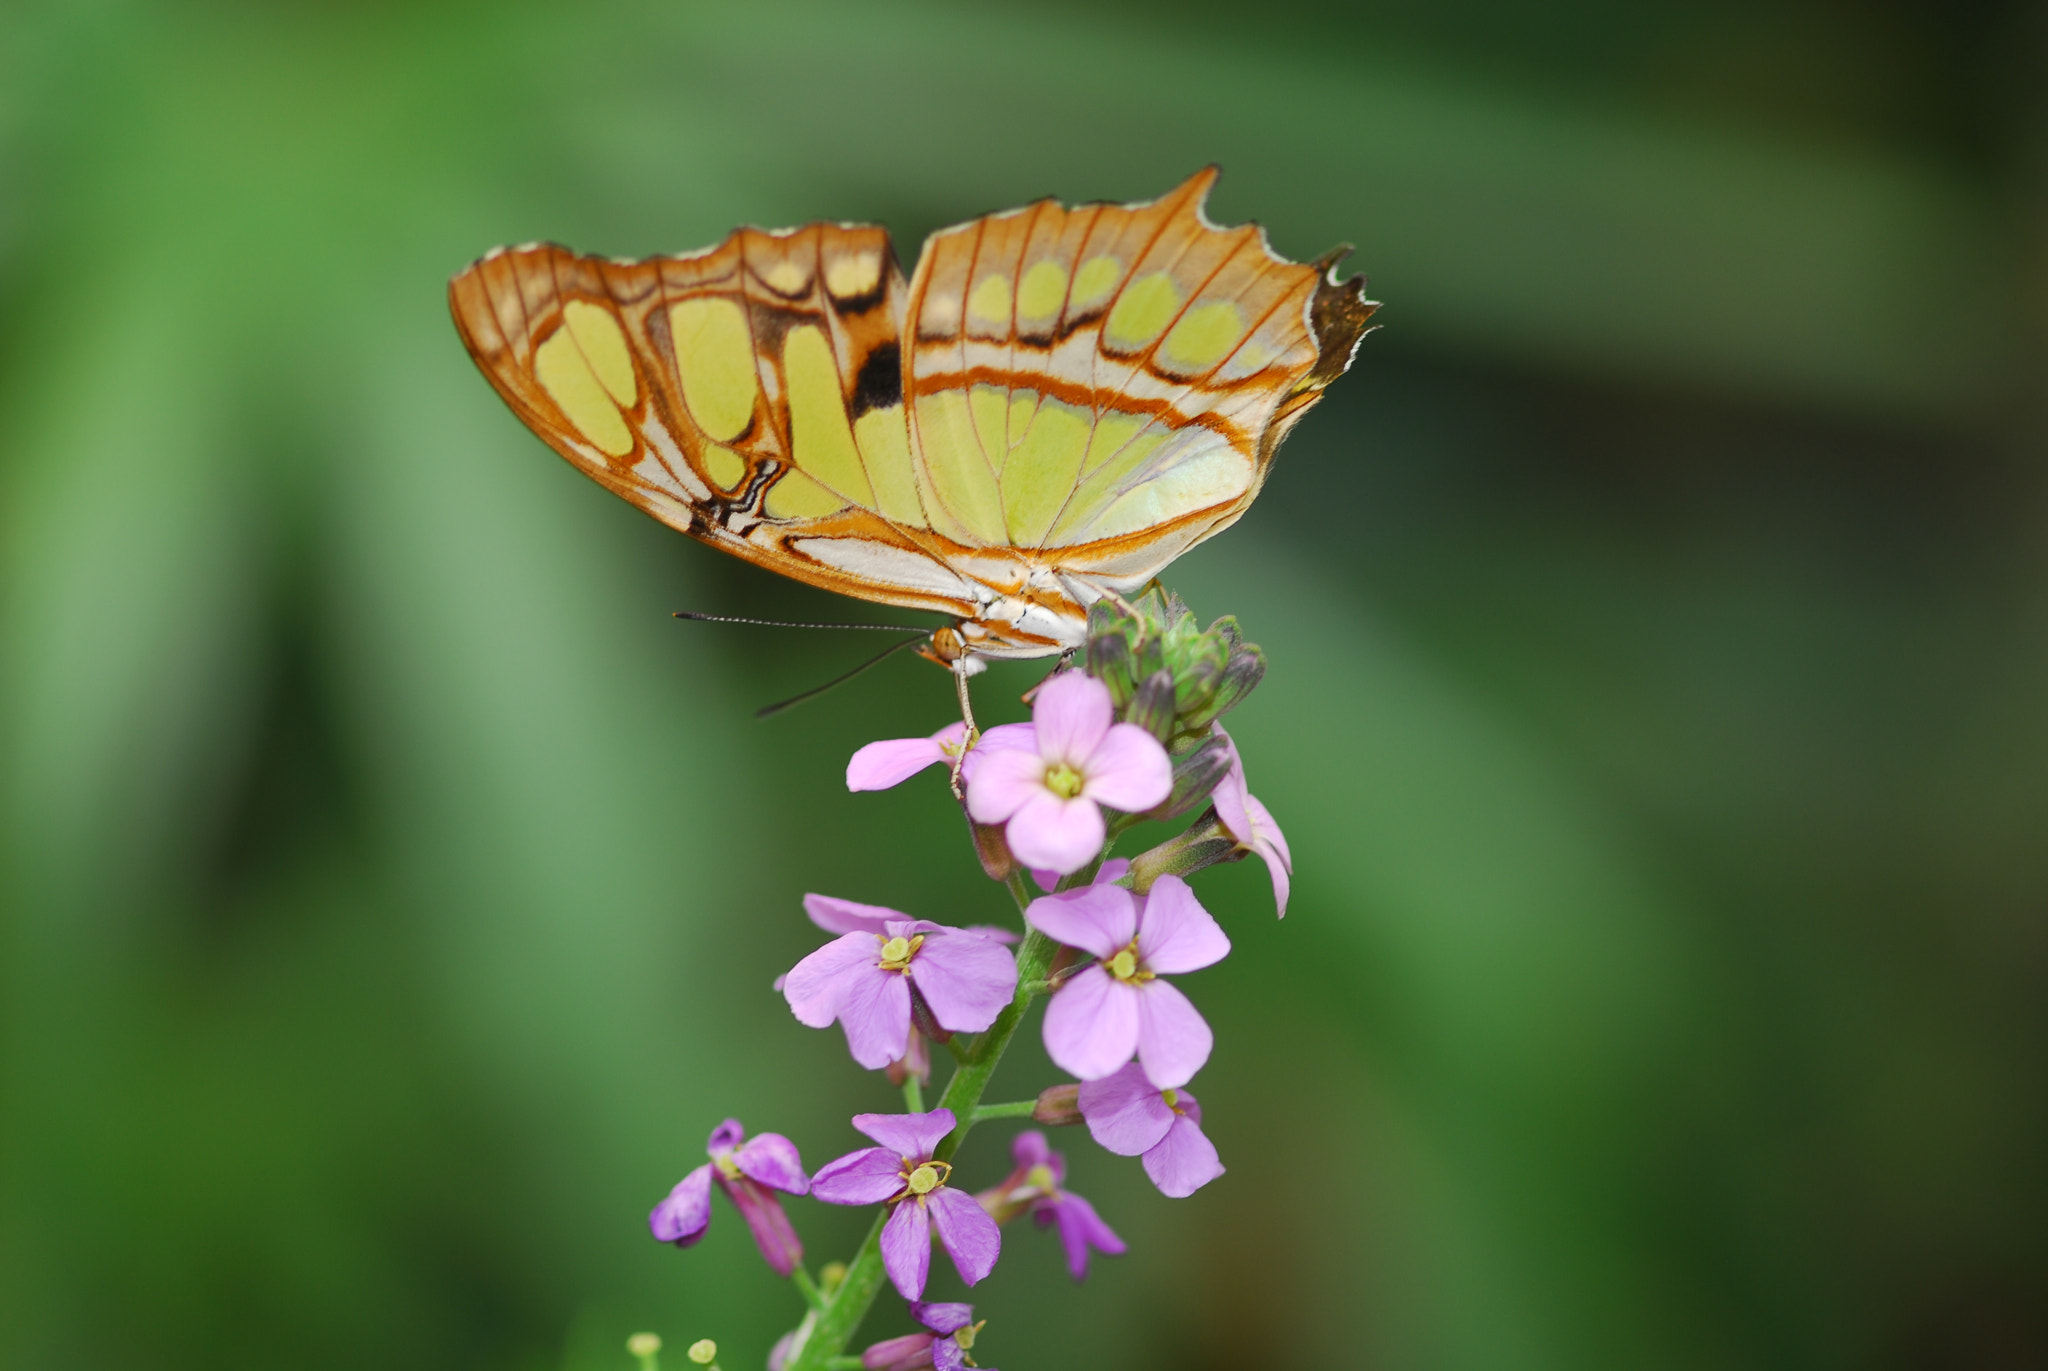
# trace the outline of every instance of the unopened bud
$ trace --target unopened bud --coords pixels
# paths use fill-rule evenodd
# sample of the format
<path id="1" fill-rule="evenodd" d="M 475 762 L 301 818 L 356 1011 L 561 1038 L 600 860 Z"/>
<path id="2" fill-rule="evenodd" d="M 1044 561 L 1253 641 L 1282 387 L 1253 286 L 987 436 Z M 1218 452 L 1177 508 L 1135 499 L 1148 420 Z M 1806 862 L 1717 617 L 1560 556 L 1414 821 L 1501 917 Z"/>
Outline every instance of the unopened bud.
<path id="1" fill-rule="evenodd" d="M 1123 714 L 1125 720 L 1147 731 L 1163 744 L 1172 738 L 1174 731 L 1176 686 L 1172 674 L 1163 669 L 1149 676 L 1139 687 Z"/>
<path id="2" fill-rule="evenodd" d="M 626 1344 L 629 1354 L 644 1361 L 649 1361 L 658 1354 L 662 1346 L 662 1339 L 654 1332 L 638 1332 L 629 1337 Z"/>
<path id="3" fill-rule="evenodd" d="M 691 1345 L 686 1354 L 690 1361 L 699 1365 L 709 1365 L 716 1360 L 717 1344 L 711 1339 L 702 1339 Z"/>
<path id="4" fill-rule="evenodd" d="M 1089 638 L 1086 653 L 1086 673 L 1101 682 L 1109 690 L 1114 707 L 1120 711 L 1130 700 L 1135 689 L 1133 658 L 1128 640 L 1115 626 Z"/>
<path id="5" fill-rule="evenodd" d="M 1213 805 L 1190 828 L 1177 837 L 1134 858 L 1125 879 L 1134 893 L 1145 894 L 1159 877 L 1170 874 L 1184 877 L 1213 865 L 1240 860 L 1251 852 L 1223 825 Z"/>
<path id="6" fill-rule="evenodd" d="M 835 1291 L 844 1280 L 848 1271 L 847 1263 L 839 1261 L 830 1261 L 821 1268 L 818 1279 L 821 1290 L 828 1295 Z"/>
<path id="7" fill-rule="evenodd" d="M 1255 644 L 1240 644 L 1231 653 L 1206 703 L 1186 713 L 1181 722 L 1183 729 L 1198 729 L 1206 726 L 1241 703 L 1262 680 L 1267 667 L 1263 653 Z"/>
<path id="8" fill-rule="evenodd" d="M 1172 759 L 1172 789 L 1167 800 L 1147 814 L 1147 818 L 1165 820 L 1185 814 L 1207 799 L 1229 773 L 1234 751 L 1229 742 L 1212 734 L 1198 745 Z"/>
<path id="9" fill-rule="evenodd" d="M 1016 863 L 1007 845 L 1002 826 L 977 824 L 970 817 L 969 824 L 976 854 L 985 872 L 993 880 L 1005 883 L 1016 869 Z"/>
<path id="10" fill-rule="evenodd" d="M 1031 1117 L 1035 1122 L 1047 1126 L 1070 1126 L 1082 1123 L 1083 1119 L 1078 1107 L 1078 1082 L 1051 1086 L 1042 1092 L 1035 1103 Z"/>

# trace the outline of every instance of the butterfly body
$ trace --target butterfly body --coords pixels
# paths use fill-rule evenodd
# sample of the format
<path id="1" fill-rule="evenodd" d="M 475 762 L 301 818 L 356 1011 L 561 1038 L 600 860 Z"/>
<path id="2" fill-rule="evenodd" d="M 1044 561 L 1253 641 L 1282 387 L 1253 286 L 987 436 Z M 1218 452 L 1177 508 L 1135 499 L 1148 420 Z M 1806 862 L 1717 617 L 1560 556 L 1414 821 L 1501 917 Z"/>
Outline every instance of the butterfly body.
<path id="1" fill-rule="evenodd" d="M 674 528 L 776 572 L 862 599 L 951 615 L 923 652 L 947 664 L 1056 654 L 1082 642 L 1089 603 L 1137 591 L 1183 551 L 1238 519 L 1259 490 L 1281 437 L 1350 361 L 1373 310 L 1360 278 L 1336 280 L 1333 255 L 1308 266 L 1278 258 L 1255 226 L 1220 230 L 1200 213 L 1213 168 L 1147 205 L 1062 207 L 1050 200 L 934 233 L 907 283 L 881 228 L 819 223 L 787 231 L 740 230 L 704 252 L 623 262 L 538 244 L 492 252 L 450 282 L 451 308 L 470 354 L 519 417 L 580 470 Z"/>

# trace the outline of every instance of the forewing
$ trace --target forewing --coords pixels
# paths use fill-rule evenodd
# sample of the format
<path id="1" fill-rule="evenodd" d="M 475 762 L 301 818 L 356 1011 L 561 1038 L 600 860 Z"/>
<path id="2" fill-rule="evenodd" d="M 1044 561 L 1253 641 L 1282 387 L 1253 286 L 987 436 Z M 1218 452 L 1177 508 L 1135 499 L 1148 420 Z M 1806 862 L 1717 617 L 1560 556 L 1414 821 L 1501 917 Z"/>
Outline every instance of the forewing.
<path id="1" fill-rule="evenodd" d="M 1147 205 L 1062 207 L 1051 200 L 942 231 L 928 240 L 910 288 L 905 369 L 913 463 L 932 526 L 956 540 L 1018 559 L 1025 575 L 1046 569 L 1072 591 L 1132 590 L 1189 547 L 1235 520 L 1255 496 L 1284 432 L 1348 364 L 1375 305 L 1363 299 L 1363 279 L 1336 282 L 1332 261 L 1295 265 L 1272 252 L 1256 225 L 1219 229 L 1201 211 L 1217 173 L 1211 167 Z"/>
<path id="2" fill-rule="evenodd" d="M 706 252 L 632 262 L 581 256 L 549 244 L 497 250 L 453 278 L 450 305 L 469 351 L 500 394 L 533 430 L 586 474 L 671 526 L 786 575 L 860 598 L 971 617 L 978 595 L 940 559 L 917 493 L 901 397 L 900 338 L 904 286 L 885 233 L 877 228 L 816 224 L 783 233 L 743 228 Z"/>

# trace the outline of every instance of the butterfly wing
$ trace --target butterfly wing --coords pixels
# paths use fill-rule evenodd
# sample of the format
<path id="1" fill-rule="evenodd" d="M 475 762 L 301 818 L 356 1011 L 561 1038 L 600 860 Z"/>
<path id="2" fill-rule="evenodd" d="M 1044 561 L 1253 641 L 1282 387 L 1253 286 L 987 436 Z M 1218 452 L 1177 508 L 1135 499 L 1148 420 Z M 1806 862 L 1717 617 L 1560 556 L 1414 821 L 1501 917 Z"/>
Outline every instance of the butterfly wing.
<path id="1" fill-rule="evenodd" d="M 449 292 L 454 319 L 476 363 L 522 420 L 582 472 L 677 529 L 783 574 L 858 598 L 973 618 L 990 597 L 950 568 L 924 520 L 911 464 L 900 393 L 900 334 L 905 284 L 882 229 L 816 224 L 781 234 L 743 228 L 706 252 L 632 262 L 585 256 L 546 243 L 495 251 L 453 278 Z"/>
<path id="2" fill-rule="evenodd" d="M 1272 253 L 1256 225 L 1220 230 L 1201 214 L 1213 167 L 1148 205 L 1062 207 L 1050 200 L 933 234 L 907 289 L 882 229 L 822 223 L 780 233 L 743 228 L 705 252 L 633 262 L 583 256 L 546 244 L 494 251 L 450 282 L 451 309 L 472 356 L 516 414 L 580 470 L 667 524 L 770 569 L 850 596 L 955 615 L 965 644 L 981 656 L 1038 656 L 1081 641 L 1087 603 L 1143 585 L 1184 550 L 1236 520 L 1255 495 L 1284 432 L 1349 363 L 1373 309 L 1359 279 L 1338 283 L 1332 263 L 1292 264 Z"/>
<path id="3" fill-rule="evenodd" d="M 1337 282 L 1333 256 L 1313 265 L 1294 264 L 1273 254 L 1257 225 L 1218 229 L 1201 211 L 1217 173 L 1212 166 L 1148 205 L 1063 207 L 1050 200 L 941 231 L 928 240 L 910 287 L 905 374 L 914 468 L 933 528 L 972 548 L 984 564 L 1010 560 L 1027 584 L 1050 578 L 1083 604 L 1107 591 L 1134 591 L 1187 549 L 1235 521 L 1256 495 L 1282 436 L 1330 382 L 1347 368 L 1373 309 L 1360 278 Z"/>

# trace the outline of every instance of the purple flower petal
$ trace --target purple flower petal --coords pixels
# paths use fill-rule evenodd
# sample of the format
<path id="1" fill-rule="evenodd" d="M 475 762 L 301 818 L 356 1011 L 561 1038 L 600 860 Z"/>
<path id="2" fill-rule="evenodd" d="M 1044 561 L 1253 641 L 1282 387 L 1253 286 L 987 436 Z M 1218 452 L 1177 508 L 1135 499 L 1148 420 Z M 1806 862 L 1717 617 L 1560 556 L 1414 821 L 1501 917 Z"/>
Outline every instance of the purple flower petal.
<path id="1" fill-rule="evenodd" d="M 1281 831 L 1266 807 L 1249 792 L 1240 755 L 1224 730 L 1218 724 L 1214 732 L 1231 744 L 1232 765 L 1211 796 L 1219 818 L 1232 836 L 1258 854 L 1267 865 L 1274 885 L 1277 914 L 1284 918 L 1292 871 L 1291 852 Z"/>
<path id="2" fill-rule="evenodd" d="M 707 1153 L 715 1156 L 736 1147 L 745 1137 L 744 1126 L 736 1119 L 728 1118 L 715 1128 L 707 1139 Z"/>
<path id="3" fill-rule="evenodd" d="M 1101 1220 L 1087 1200 L 1068 1192 L 1053 1208 L 1072 1278 L 1078 1282 L 1086 1279 L 1090 1246 L 1111 1256 L 1122 1255 L 1127 1249 L 1120 1237 Z"/>
<path id="4" fill-rule="evenodd" d="M 1073 1075 L 1087 1082 L 1109 1075 L 1129 1061 L 1139 1042 L 1139 992 L 1118 982 L 1098 965 L 1083 969 L 1052 997 L 1043 1024 L 1044 1046 L 1054 1062 Z"/>
<path id="5" fill-rule="evenodd" d="M 803 1255 L 802 1245 L 775 1195 L 744 1176 L 736 1180 L 721 1175 L 716 1178 L 745 1220 L 764 1259 L 780 1275 L 787 1277 Z"/>
<path id="6" fill-rule="evenodd" d="M 933 1371 L 967 1371 L 966 1353 L 953 1338 L 939 1338 L 934 1340 L 931 1351 Z M 993 1368 L 982 1368 L 981 1371 L 993 1371 Z"/>
<path id="7" fill-rule="evenodd" d="M 983 731 L 973 748 L 967 753 L 962 766 L 962 779 L 971 782 L 983 759 L 993 753 L 1005 751 L 1023 751 L 1035 757 L 1037 753 L 1036 732 L 1033 725 L 1027 722 L 999 725 Z"/>
<path id="8" fill-rule="evenodd" d="M 862 1149 L 842 1156 L 827 1164 L 811 1178 L 811 1196 L 821 1201 L 841 1205 L 864 1205 L 885 1201 L 903 1189 L 901 1154 L 893 1146 Z"/>
<path id="9" fill-rule="evenodd" d="M 1027 866 L 1049 868 L 1064 874 L 1080 869 L 1099 853 L 1106 835 L 1106 824 L 1096 803 L 1086 797 L 1063 798 L 1042 787 L 1010 817 L 1004 834 L 1014 856 Z"/>
<path id="10" fill-rule="evenodd" d="M 824 1028 L 838 1017 L 848 991 L 861 968 L 876 966 L 878 945 L 869 933 L 847 933 L 809 954 L 787 973 L 781 988 L 797 1020 L 809 1027 Z"/>
<path id="11" fill-rule="evenodd" d="M 1051 1166 L 1057 1156 L 1049 1146 L 1043 1133 L 1034 1129 L 1019 1133 L 1013 1140 L 1012 1147 L 1013 1159 L 1018 1169 L 1025 1170 L 1041 1165 Z"/>
<path id="12" fill-rule="evenodd" d="M 1111 726 L 1114 707 L 1107 686 L 1077 671 L 1069 671 L 1052 677 L 1039 687 L 1032 706 L 1038 754 L 1047 763 L 1063 761 L 1081 771 Z"/>
<path id="13" fill-rule="evenodd" d="M 881 1069 L 904 1055 L 910 1031 L 910 995 L 907 979 L 900 972 L 885 972 L 877 968 L 850 977 L 839 1017 L 852 1057 L 867 1069 Z"/>
<path id="14" fill-rule="evenodd" d="M 967 933 L 1004 945 L 1014 945 L 1021 941 L 1021 935 L 1010 929 L 992 925 L 968 925 L 959 931 Z"/>
<path id="15" fill-rule="evenodd" d="M 738 1169 L 759 1183 L 788 1193 L 800 1195 L 808 1193 L 809 1180 L 803 1169 L 797 1147 L 783 1135 L 763 1133 L 746 1142 L 732 1154 L 731 1160 Z"/>
<path id="16" fill-rule="evenodd" d="M 979 1032 L 989 1027 L 1014 996 L 1018 979 L 1014 957 L 999 943 L 958 930 L 929 935 L 910 965 L 909 975 L 942 1028 L 955 1032 Z"/>
<path id="17" fill-rule="evenodd" d="M 906 1199 L 895 1206 L 883 1229 L 880 1240 L 880 1248 L 885 1269 L 896 1289 L 907 1300 L 916 1300 L 922 1297 L 928 1274 L 930 1259 L 930 1222 L 924 1206 L 915 1199 Z"/>
<path id="18" fill-rule="evenodd" d="M 996 824 L 1005 822 L 1032 797 L 1047 793 L 1044 784 L 1044 763 L 1035 751 L 1007 749 L 981 754 L 980 759 L 966 785 L 966 806 L 971 817 L 981 823 Z"/>
<path id="19" fill-rule="evenodd" d="M 957 1120 L 952 1111 L 943 1107 L 920 1114 L 884 1114 L 872 1113 L 855 1115 L 851 1122 L 856 1129 L 885 1147 L 895 1149 L 901 1158 L 929 1158 L 936 1147 L 956 1126 Z"/>
<path id="20" fill-rule="evenodd" d="M 1215 1148 L 1191 1117 L 1178 1115 L 1162 1141 L 1143 1154 L 1142 1163 L 1148 1175 L 1163 1194 L 1175 1198 L 1187 1197 L 1225 1172 Z"/>
<path id="21" fill-rule="evenodd" d="M 1162 1090 L 1184 1086 L 1206 1063 L 1213 1048 L 1213 1035 L 1205 1020 L 1181 991 L 1167 981 L 1155 980 L 1140 987 L 1136 997 L 1138 1012 L 1138 1060 L 1147 1078 Z"/>
<path id="22" fill-rule="evenodd" d="M 808 916 L 820 929 L 837 934 L 863 932 L 884 937 L 884 926 L 887 921 L 905 919 L 907 915 L 892 909 L 811 893 L 804 896 L 804 907 Z"/>
<path id="23" fill-rule="evenodd" d="M 1112 1153 L 1127 1156 L 1138 1156 L 1161 1142 L 1177 1117 L 1137 1064 L 1131 1063 L 1101 1079 L 1080 1084 L 1076 1103 L 1095 1142 Z"/>
<path id="24" fill-rule="evenodd" d="M 1246 792 L 1245 803 L 1252 820 L 1253 831 L 1260 836 L 1251 845 L 1268 867 L 1275 893 L 1277 915 L 1284 918 L 1289 896 L 1292 869 L 1291 854 L 1284 836 L 1268 810 L 1258 799 Z"/>
<path id="25" fill-rule="evenodd" d="M 710 1217 L 711 1166 L 707 1163 L 691 1171 L 650 1213 L 650 1229 L 658 1240 L 686 1248 L 698 1241 L 707 1230 Z"/>
<path id="26" fill-rule="evenodd" d="M 1172 791 L 1172 766 L 1165 748 L 1149 733 L 1133 724 L 1119 723 L 1111 727 L 1086 762 L 1083 796 L 1126 812 L 1144 812 L 1163 802 Z"/>
<path id="27" fill-rule="evenodd" d="M 1055 940 L 1102 958 L 1113 956 L 1130 942 L 1138 930 L 1139 916 L 1135 897 L 1122 887 L 1100 883 L 1063 893 L 1036 898 L 1026 909 L 1026 921 Z"/>
<path id="28" fill-rule="evenodd" d="M 923 1303 L 913 1302 L 908 1306 L 912 1317 L 936 1334 L 949 1335 L 973 1322 L 973 1305 L 965 1303 L 951 1302 Z"/>
<path id="29" fill-rule="evenodd" d="M 926 1332 L 906 1335 L 873 1344 L 861 1354 L 861 1364 L 865 1371 L 914 1371 L 932 1364 L 933 1334 Z"/>
<path id="30" fill-rule="evenodd" d="M 944 1185 L 925 1196 L 940 1238 L 964 1283 L 971 1287 L 988 1275 L 998 1259 L 1001 1243 L 1001 1230 L 994 1220 L 970 1194 Z"/>
<path id="31" fill-rule="evenodd" d="M 1170 874 L 1159 877 L 1152 886 L 1140 916 L 1138 935 L 1139 952 L 1147 968 L 1156 974 L 1176 974 L 1198 970 L 1222 960 L 1232 948 L 1229 939 L 1215 919 L 1199 903 L 1183 878 Z"/>
<path id="32" fill-rule="evenodd" d="M 950 759 L 940 739 L 956 742 L 964 732 L 964 724 L 955 723 L 931 738 L 882 740 L 865 745 L 856 752 L 847 764 L 846 781 L 849 791 L 871 791 L 891 788 L 928 767 Z"/>

